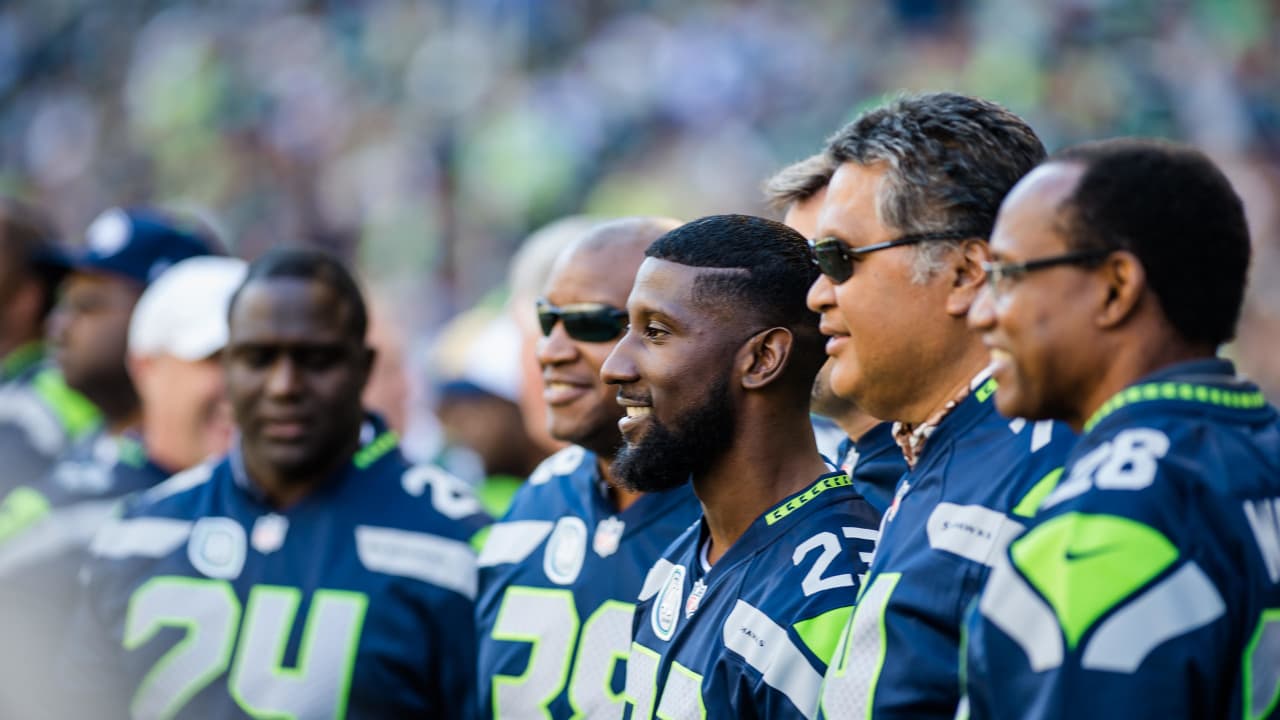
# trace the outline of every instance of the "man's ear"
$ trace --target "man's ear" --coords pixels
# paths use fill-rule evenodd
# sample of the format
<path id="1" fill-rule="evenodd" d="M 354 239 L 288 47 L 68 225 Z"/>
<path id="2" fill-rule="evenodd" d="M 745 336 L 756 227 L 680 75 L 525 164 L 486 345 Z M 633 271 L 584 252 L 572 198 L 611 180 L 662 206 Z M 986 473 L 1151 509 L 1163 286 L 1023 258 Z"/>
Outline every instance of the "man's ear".
<path id="1" fill-rule="evenodd" d="M 1098 271 L 1104 282 L 1107 295 L 1102 306 L 1096 316 L 1096 324 L 1102 328 L 1112 328 L 1121 324 L 1134 314 L 1147 288 L 1144 268 L 1136 256 L 1127 251 L 1118 251 L 1112 253 L 1107 257 Z"/>
<path id="2" fill-rule="evenodd" d="M 981 265 L 990 259 L 989 247 L 986 242 L 976 239 L 969 239 L 962 242 L 960 252 L 952 253 L 952 259 L 946 271 L 950 273 L 951 287 L 945 306 L 947 313 L 954 317 L 965 318 L 976 299 L 985 281 L 985 274 Z"/>
<path id="3" fill-rule="evenodd" d="M 775 327 L 757 333 L 748 340 L 739 352 L 739 365 L 742 377 L 741 383 L 745 389 L 752 390 L 763 388 L 773 382 L 783 374 L 794 346 L 794 336 L 787 328 Z"/>

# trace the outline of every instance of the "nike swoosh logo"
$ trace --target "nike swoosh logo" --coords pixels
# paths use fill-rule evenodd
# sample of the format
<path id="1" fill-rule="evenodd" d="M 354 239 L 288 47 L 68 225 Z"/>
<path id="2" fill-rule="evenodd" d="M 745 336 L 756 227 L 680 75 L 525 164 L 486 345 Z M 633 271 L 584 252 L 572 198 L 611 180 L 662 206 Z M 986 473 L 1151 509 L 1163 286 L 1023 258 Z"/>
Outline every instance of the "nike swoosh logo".
<path id="1" fill-rule="evenodd" d="M 1072 562 L 1090 558 L 1105 554 L 1113 550 L 1112 546 L 1109 545 L 1100 547 L 1088 549 L 1080 551 L 1069 549 L 1064 553 L 1064 557 L 1068 562 Z"/>

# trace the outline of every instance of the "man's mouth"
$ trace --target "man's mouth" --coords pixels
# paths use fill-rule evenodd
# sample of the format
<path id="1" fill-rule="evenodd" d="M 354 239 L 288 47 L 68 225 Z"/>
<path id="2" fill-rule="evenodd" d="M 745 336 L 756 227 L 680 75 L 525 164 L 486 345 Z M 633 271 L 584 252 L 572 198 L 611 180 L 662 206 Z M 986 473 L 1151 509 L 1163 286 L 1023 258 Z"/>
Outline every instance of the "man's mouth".
<path id="1" fill-rule="evenodd" d="M 625 410 L 627 418 L 640 418 L 650 416 L 652 413 L 652 406 L 627 406 Z"/>

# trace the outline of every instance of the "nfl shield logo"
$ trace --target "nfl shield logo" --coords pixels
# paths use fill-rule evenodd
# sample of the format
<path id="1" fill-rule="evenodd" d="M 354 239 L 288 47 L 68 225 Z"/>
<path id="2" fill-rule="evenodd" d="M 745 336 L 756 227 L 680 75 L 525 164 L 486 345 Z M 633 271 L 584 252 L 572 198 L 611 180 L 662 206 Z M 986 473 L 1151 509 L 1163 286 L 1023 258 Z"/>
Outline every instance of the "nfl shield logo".
<path id="1" fill-rule="evenodd" d="M 685 606 L 685 612 L 686 618 L 690 618 L 696 611 L 700 605 L 701 600 L 707 591 L 707 586 L 700 577 L 694 584 Z"/>
<path id="2" fill-rule="evenodd" d="M 269 554 L 279 549 L 283 544 L 288 528 L 289 523 L 288 519 L 275 513 L 270 513 L 259 517 L 256 521 L 251 532 L 250 542 L 253 548 L 263 554 Z"/>
<path id="3" fill-rule="evenodd" d="M 625 522 L 615 517 L 610 517 L 598 523 L 593 539 L 593 549 L 598 556 L 602 558 L 608 557 L 615 553 L 619 546 L 621 537 L 625 528 Z"/>

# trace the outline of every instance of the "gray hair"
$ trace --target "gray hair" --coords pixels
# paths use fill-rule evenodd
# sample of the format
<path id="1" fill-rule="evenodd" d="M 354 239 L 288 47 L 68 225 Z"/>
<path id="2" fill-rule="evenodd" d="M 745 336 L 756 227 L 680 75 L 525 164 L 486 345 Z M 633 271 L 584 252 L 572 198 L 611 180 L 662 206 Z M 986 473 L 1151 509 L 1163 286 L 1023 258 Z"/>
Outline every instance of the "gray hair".
<path id="1" fill-rule="evenodd" d="M 829 139 L 825 151 L 837 165 L 847 162 L 868 165 L 883 162 L 889 167 L 878 190 L 877 212 L 882 223 L 905 234 L 962 230 L 984 239 L 990 235 L 1000 203 L 1017 181 L 1045 158 L 1044 145 L 1024 120 L 996 103 L 953 93 L 935 93 L 900 97 L 889 104 L 863 113 Z M 940 270 L 947 255 L 961 244 L 956 241 L 937 241 L 917 244 L 912 281 L 921 284 Z"/>
<path id="2" fill-rule="evenodd" d="M 828 184 L 838 165 L 836 161 L 825 152 L 820 152 L 787 166 L 765 181 L 763 190 L 766 202 L 771 209 L 777 212 L 784 212 L 793 204 L 805 201 L 814 196 Z"/>

